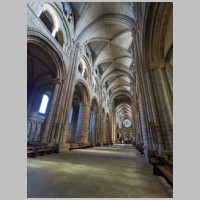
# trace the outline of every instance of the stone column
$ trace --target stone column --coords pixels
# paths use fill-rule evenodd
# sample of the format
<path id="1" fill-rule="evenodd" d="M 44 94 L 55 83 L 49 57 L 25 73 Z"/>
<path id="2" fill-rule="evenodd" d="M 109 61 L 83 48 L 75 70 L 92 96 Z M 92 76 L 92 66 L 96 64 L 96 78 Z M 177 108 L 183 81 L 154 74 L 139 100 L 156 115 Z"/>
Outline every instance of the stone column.
<path id="1" fill-rule="evenodd" d="M 77 128 L 76 139 L 76 143 L 87 143 L 88 141 L 88 133 L 89 119 L 90 109 L 91 105 L 90 104 L 85 102 L 81 102 L 80 105 L 78 121 Z"/>
<path id="2" fill-rule="evenodd" d="M 111 139 L 114 143 L 116 139 L 116 133 L 115 120 L 115 115 L 113 109 L 111 111 L 111 124 L 112 128 L 111 127 L 112 131 L 111 129 L 112 132 Z"/>
<path id="3" fill-rule="evenodd" d="M 71 128 L 71 135 L 69 134 L 67 134 L 67 141 L 69 141 L 75 143 L 76 139 L 76 130 L 78 118 L 79 110 L 79 105 L 77 104 L 75 104 L 71 107 L 73 107 L 72 119 Z"/>
<path id="4" fill-rule="evenodd" d="M 29 137 L 29 141 L 33 141 L 35 133 L 36 127 L 36 121 L 33 121 L 32 119 L 31 124 Z"/>
<path id="5" fill-rule="evenodd" d="M 54 83 L 54 88 L 53 93 L 48 111 L 48 114 L 45 121 L 43 135 L 42 133 L 41 142 L 43 143 L 47 143 L 47 137 L 49 136 L 50 126 L 52 122 L 52 118 L 55 107 L 56 99 L 57 101 L 58 92 L 60 87 L 61 81 L 60 79 L 55 79 L 53 83 Z"/>
<path id="6" fill-rule="evenodd" d="M 135 138 L 136 136 L 136 115 L 138 111 L 137 110 L 137 102 L 134 100 L 133 99 L 131 103 L 132 117 L 132 123 L 133 133 L 132 133 Z"/>
<path id="7" fill-rule="evenodd" d="M 169 93 L 172 100 L 173 98 L 173 82 L 171 78 L 170 72 L 169 72 L 171 67 L 170 64 L 171 63 L 165 63 L 165 69 L 164 67 L 167 82 L 168 83 Z"/>
<path id="8" fill-rule="evenodd" d="M 137 121 L 137 133 L 138 137 L 137 142 L 140 144 L 141 141 L 143 141 L 143 138 L 141 125 L 140 114 L 138 110 Z"/>
<path id="9" fill-rule="evenodd" d="M 30 116 L 32 109 L 34 98 L 35 98 L 37 93 L 36 93 L 35 89 L 36 90 L 34 87 L 29 95 L 29 101 L 27 103 L 27 117 Z"/>
<path id="10" fill-rule="evenodd" d="M 114 141 L 114 137 L 113 130 L 114 126 L 113 119 L 113 114 L 111 109 L 110 116 L 110 121 L 109 119 L 110 123 L 110 138 L 113 142 Z"/>
<path id="11" fill-rule="evenodd" d="M 52 31 L 52 35 L 54 38 L 58 30 L 58 28 L 54 26 L 51 28 L 53 29 Z"/>
<path id="12" fill-rule="evenodd" d="M 103 116 L 102 117 L 101 123 L 102 121 L 101 130 L 101 146 L 103 146 L 103 143 L 106 142 L 106 118 L 107 117 Z"/>
<path id="13" fill-rule="evenodd" d="M 153 72 L 156 81 L 157 89 L 158 91 L 161 108 L 161 111 L 163 114 L 164 119 L 167 132 L 170 148 L 170 150 L 173 150 L 173 121 L 172 112 L 171 110 L 169 101 L 163 77 L 161 69 L 162 65 L 160 64 L 159 63 L 159 67 L 157 63 L 155 64 L 157 65 L 152 64 L 151 67 L 153 71 L 152 74 Z"/>
<path id="14" fill-rule="evenodd" d="M 64 144 L 63 147 L 65 146 L 67 140 L 68 134 L 68 119 L 70 112 L 71 106 L 73 99 L 74 90 L 75 86 L 75 81 L 76 74 L 78 69 L 77 68 L 80 61 L 80 45 L 75 43 L 71 52 L 71 62 L 66 80 L 65 94 L 64 99 L 62 115 L 63 115 L 63 121 L 62 125 L 60 129 L 61 133 L 59 141 L 60 144 Z"/>
<path id="15" fill-rule="evenodd" d="M 148 90 L 150 102 L 152 114 L 154 122 L 154 124 L 153 124 L 155 128 L 155 133 L 152 134 L 156 134 L 155 136 L 157 139 L 159 151 L 163 151 L 165 149 L 164 144 L 162 132 L 160 125 L 158 113 L 158 111 L 156 107 L 155 97 L 153 91 L 153 86 L 151 80 L 150 73 L 148 70 L 146 73 L 146 77 Z"/>
<path id="16" fill-rule="evenodd" d="M 149 149 L 148 142 L 149 137 L 148 139 L 148 137 L 147 126 L 145 118 L 145 114 L 142 102 L 140 100 L 139 102 L 139 106 L 140 118 L 142 133 L 144 144 L 144 151 L 147 151 L 148 147 Z"/>
<path id="17" fill-rule="evenodd" d="M 96 112 L 96 143 L 100 143 L 100 117 L 99 112 Z"/>
<path id="18" fill-rule="evenodd" d="M 40 137 L 41 126 L 41 122 L 36 122 L 36 127 L 35 134 L 33 140 L 34 141 L 38 141 L 39 135 Z"/>
<path id="19" fill-rule="evenodd" d="M 52 131 L 51 132 L 50 143 L 58 142 L 58 140 L 60 133 L 59 128 L 61 124 L 62 120 L 60 113 L 62 108 L 62 103 L 64 95 L 64 91 L 63 90 L 65 82 L 63 79 L 61 82 L 62 84 L 61 93 L 60 95 L 58 104 L 56 108 L 55 118 L 53 119 L 55 119 L 53 123 Z"/>
<path id="20" fill-rule="evenodd" d="M 93 111 L 90 111 L 89 122 L 89 129 L 88 142 L 90 142 L 91 144 L 92 140 L 93 128 Z"/>
<path id="21" fill-rule="evenodd" d="M 97 121 L 96 123 L 97 119 L 97 111 L 93 111 L 93 118 L 92 131 L 92 136 L 91 141 L 92 143 L 96 143 L 96 125 Z"/>
<path id="22" fill-rule="evenodd" d="M 27 138 L 28 140 L 31 128 L 31 120 L 27 120 Z"/>
<path id="23" fill-rule="evenodd" d="M 106 139 L 106 143 L 108 141 L 109 135 L 109 122 L 107 117 L 106 119 L 106 129 L 105 134 L 106 132 L 106 138 L 105 136 Z"/>

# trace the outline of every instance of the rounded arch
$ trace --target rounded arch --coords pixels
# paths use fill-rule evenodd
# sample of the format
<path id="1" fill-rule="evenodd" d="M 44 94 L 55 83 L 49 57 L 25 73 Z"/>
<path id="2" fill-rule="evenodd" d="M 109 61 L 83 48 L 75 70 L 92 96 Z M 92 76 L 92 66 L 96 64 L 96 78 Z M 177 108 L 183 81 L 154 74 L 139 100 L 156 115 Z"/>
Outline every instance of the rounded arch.
<path id="1" fill-rule="evenodd" d="M 112 103 L 114 99 L 114 98 L 120 95 L 122 95 L 127 96 L 130 100 L 131 102 L 131 96 L 128 92 L 127 94 L 127 91 L 122 91 L 118 92 L 114 94 L 112 94 L 110 98 Z"/>
<path id="2" fill-rule="evenodd" d="M 171 30 L 173 26 L 172 18 L 173 16 L 172 12 L 173 6 L 172 2 L 167 2 L 163 3 L 157 2 L 159 3 L 151 4 L 147 12 L 147 16 L 148 15 L 144 31 L 144 38 L 148 38 L 148 40 L 144 39 L 143 43 L 143 47 L 145 58 L 147 62 L 156 62 L 161 60 L 165 60 L 165 58 L 173 43 L 172 32 Z"/>
<path id="3" fill-rule="evenodd" d="M 98 111 L 98 101 L 96 97 L 94 95 L 91 102 L 91 109 L 95 110 L 93 111 Z"/>
<path id="4" fill-rule="evenodd" d="M 101 62 L 95 63 L 94 68 L 95 66 L 95 68 L 101 64 L 108 62 L 120 64 L 125 67 L 128 68 L 130 67 L 126 65 L 122 62 L 120 62 L 120 60 L 126 58 L 130 60 L 132 61 L 130 62 L 133 62 L 133 58 L 129 55 L 124 55 L 126 56 L 119 57 L 115 59 L 106 59 L 99 61 Z"/>
<path id="5" fill-rule="evenodd" d="M 89 104 L 90 100 L 90 95 L 89 90 L 87 86 L 82 80 L 78 79 L 75 84 L 75 91 L 78 92 L 76 93 L 80 95 L 80 98 L 81 102 L 88 102 Z"/>
<path id="6" fill-rule="evenodd" d="M 36 30 L 29 29 L 28 31 L 27 42 L 27 46 L 30 44 L 36 45 L 39 48 L 51 58 L 53 63 L 54 63 L 56 70 L 56 78 L 64 79 L 64 78 L 66 74 L 66 68 L 62 60 L 62 56 L 61 54 L 51 42 L 40 32 Z"/>
<path id="7" fill-rule="evenodd" d="M 47 16 L 51 17 L 51 21 L 52 21 L 54 25 L 53 26 L 54 32 L 50 31 L 53 36 L 58 42 L 63 49 L 64 45 L 66 48 L 70 48 L 72 44 L 72 32 L 70 29 L 70 27 L 66 20 L 63 21 L 63 19 L 65 15 L 62 10 L 63 10 L 62 5 L 59 5 L 60 13 L 58 11 L 56 7 L 54 7 L 54 5 L 48 3 L 44 3 L 42 6 L 42 9 L 40 9 L 40 13 L 38 15 L 39 18 L 42 14 L 42 13 L 46 13 L 48 12 Z M 60 4 L 62 3 L 58 3 L 56 4 Z"/>
<path id="8" fill-rule="evenodd" d="M 49 9 L 45 7 L 45 9 L 41 12 L 39 17 L 40 19 L 49 31 L 51 33 L 52 33 L 54 28 L 56 25 L 56 21 L 53 15 Z"/>
<path id="9" fill-rule="evenodd" d="M 119 69 L 115 69 L 117 70 L 114 70 L 104 75 L 104 73 L 101 79 L 101 80 L 104 85 L 106 81 L 111 78 L 117 75 L 115 74 L 117 73 L 113 73 L 113 72 L 117 72 L 118 75 L 127 76 L 130 80 L 130 81 L 134 82 L 134 78 L 131 73 L 131 71 L 127 71 Z"/>
<path id="10" fill-rule="evenodd" d="M 64 39 L 63 34 L 61 30 L 58 30 L 55 35 L 55 38 L 60 45 L 62 48 L 64 44 Z"/>
<path id="11" fill-rule="evenodd" d="M 87 74 L 86 75 L 87 77 L 83 77 L 87 80 L 88 77 L 88 81 L 89 79 L 90 81 L 92 76 L 91 72 L 91 68 L 90 63 L 89 63 L 87 58 L 83 55 L 82 56 L 80 60 L 80 62 L 82 66 L 82 70 L 86 70 Z"/>
<path id="12" fill-rule="evenodd" d="M 106 114 L 104 106 L 102 109 L 102 116 L 105 117 L 106 117 Z"/>
<path id="13" fill-rule="evenodd" d="M 118 43 L 116 43 L 115 44 L 114 39 L 116 39 L 116 37 L 118 37 L 124 34 L 125 33 L 131 32 L 134 28 L 130 29 L 131 28 L 128 28 L 124 30 L 117 35 L 112 39 L 111 40 L 104 37 L 97 37 L 91 38 L 85 41 L 83 44 L 81 49 L 83 49 L 85 45 L 86 45 L 92 42 L 99 41 L 110 43 L 114 44 L 114 45 L 118 46 Z"/>

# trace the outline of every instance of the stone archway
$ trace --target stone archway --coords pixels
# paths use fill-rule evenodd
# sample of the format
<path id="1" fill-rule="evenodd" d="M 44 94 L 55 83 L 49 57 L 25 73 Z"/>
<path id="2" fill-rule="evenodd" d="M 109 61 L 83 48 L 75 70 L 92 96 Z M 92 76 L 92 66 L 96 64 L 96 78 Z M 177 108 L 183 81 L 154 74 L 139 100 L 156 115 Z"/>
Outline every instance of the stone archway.
<path id="1" fill-rule="evenodd" d="M 69 125 L 69 133 L 67 138 L 67 142 L 74 143 L 87 143 L 88 141 L 88 135 L 89 121 L 90 109 L 91 105 L 89 101 L 90 97 L 89 98 L 89 93 L 87 88 L 84 84 L 83 82 L 78 82 L 75 86 L 75 90 L 73 96 L 72 104 L 69 119 L 68 121 Z"/>
<path id="2" fill-rule="evenodd" d="M 31 141 L 37 142 L 41 141 L 47 144 L 52 136 L 48 134 L 50 129 L 51 129 L 50 125 L 55 105 L 60 87 L 61 81 L 60 83 L 59 72 L 63 69 L 59 69 L 58 58 L 57 58 L 48 52 L 54 51 L 49 47 L 45 48 L 46 43 L 39 39 L 34 39 L 30 36 L 28 39 L 27 50 L 27 142 L 33 142 Z M 46 110 L 44 113 L 39 112 L 40 106 L 44 95 L 48 96 L 48 102 Z"/>

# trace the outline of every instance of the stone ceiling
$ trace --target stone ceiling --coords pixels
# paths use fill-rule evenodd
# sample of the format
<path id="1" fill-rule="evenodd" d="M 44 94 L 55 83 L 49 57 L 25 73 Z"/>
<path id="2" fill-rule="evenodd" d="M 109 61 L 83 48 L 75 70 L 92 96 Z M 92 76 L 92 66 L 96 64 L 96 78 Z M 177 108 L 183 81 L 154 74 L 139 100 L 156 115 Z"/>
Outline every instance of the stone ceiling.
<path id="1" fill-rule="evenodd" d="M 86 2 L 88 3 L 80 2 L 71 2 L 70 4 L 73 11 L 75 23 L 75 37 L 74 39 L 79 41 L 82 47 L 88 45 L 92 52 L 94 66 L 100 73 L 100 78 L 102 87 L 106 83 L 107 93 L 113 96 L 121 93 L 130 95 L 131 85 L 134 81 L 133 73 L 134 59 L 132 31 L 135 27 L 135 16 L 133 7 L 133 3 L 129 2 Z M 122 101 L 120 105 L 115 106 L 116 110 L 122 117 L 122 119 L 131 118 L 131 112 L 130 101 L 129 103 Z"/>

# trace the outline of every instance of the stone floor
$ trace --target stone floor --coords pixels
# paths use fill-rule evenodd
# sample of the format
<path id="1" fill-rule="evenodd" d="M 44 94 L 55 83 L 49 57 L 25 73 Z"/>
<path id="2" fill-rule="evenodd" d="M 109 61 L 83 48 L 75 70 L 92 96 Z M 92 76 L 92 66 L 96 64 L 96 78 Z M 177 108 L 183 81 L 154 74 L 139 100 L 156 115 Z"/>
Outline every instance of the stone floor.
<path id="1" fill-rule="evenodd" d="M 27 158 L 27 197 L 30 198 L 158 198 L 173 198 L 173 190 L 171 186 L 167 184 L 164 178 L 153 175 L 151 165 L 144 161 L 144 156 L 140 154 L 137 150 L 130 145 L 119 144 L 107 147 L 97 147 L 89 149 L 75 150 L 68 152 L 61 152 L 58 154 L 54 154 L 42 156 L 35 158 Z"/>

